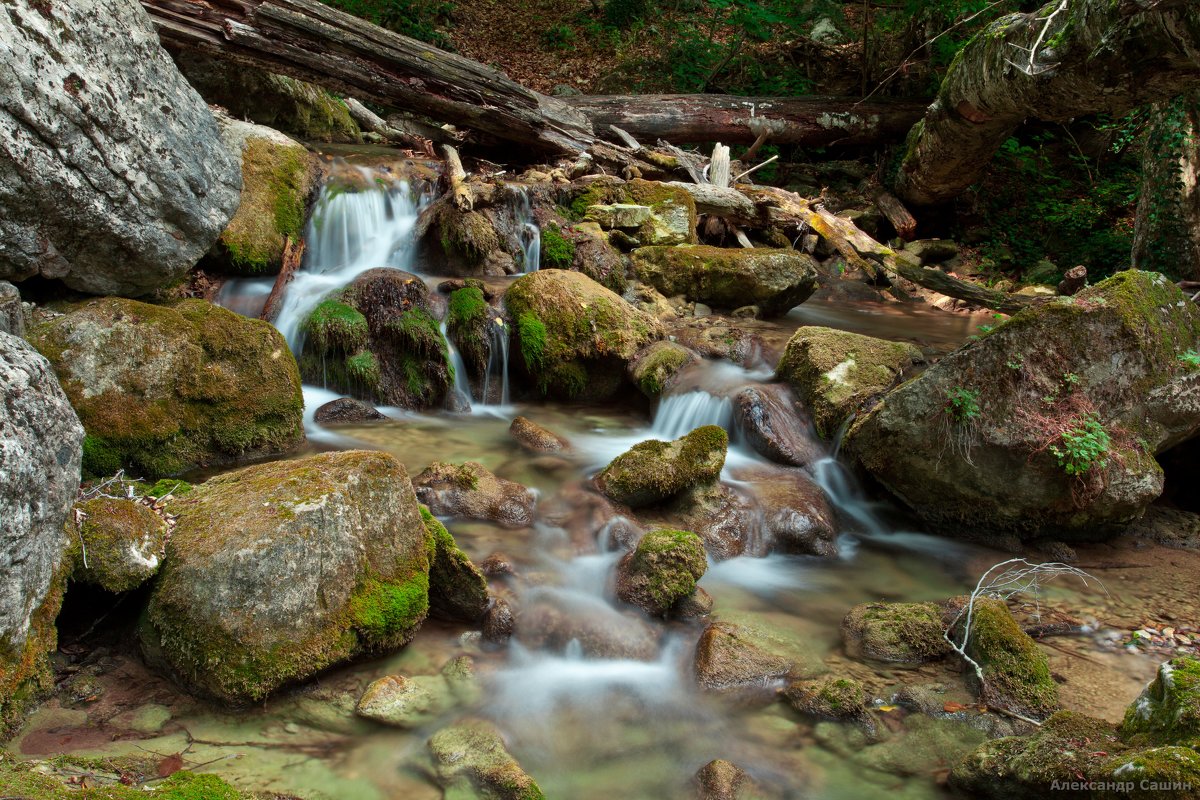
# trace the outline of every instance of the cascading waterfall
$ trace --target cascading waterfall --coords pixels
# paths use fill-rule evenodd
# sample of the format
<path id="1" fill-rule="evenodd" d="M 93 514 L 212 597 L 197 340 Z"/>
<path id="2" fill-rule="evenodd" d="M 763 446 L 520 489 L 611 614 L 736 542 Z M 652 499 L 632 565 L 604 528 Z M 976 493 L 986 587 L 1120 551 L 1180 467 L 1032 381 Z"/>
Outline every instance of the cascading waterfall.
<path id="1" fill-rule="evenodd" d="M 454 392 L 458 395 L 461 402 L 469 406 L 473 399 L 467 374 L 465 362 L 447 331 L 447 321 L 443 321 L 440 326 L 441 335 L 446 344 L 450 362 L 454 372 Z"/>
<path id="2" fill-rule="evenodd" d="M 510 334 L 509 327 L 501 317 L 496 317 L 489 326 L 489 355 L 485 374 L 482 383 L 482 402 L 486 403 L 493 398 L 497 398 L 500 406 L 509 406 L 510 400 L 508 366 Z M 492 391 L 494 382 L 496 391 Z"/>
<path id="3" fill-rule="evenodd" d="M 525 187 L 519 186 L 511 187 L 518 198 L 517 213 L 517 218 L 523 262 L 523 273 L 530 273 L 538 270 L 540 266 L 540 254 L 541 232 L 534 218 L 532 205 Z"/>
<path id="4" fill-rule="evenodd" d="M 717 396 L 704 390 L 697 390 L 662 398 L 656 412 L 651 428 L 651 433 L 654 438 L 666 440 L 673 440 L 685 435 L 696 428 L 707 425 L 717 425 L 729 431 L 732 427 L 733 413 L 733 406 L 730 398 Z"/>

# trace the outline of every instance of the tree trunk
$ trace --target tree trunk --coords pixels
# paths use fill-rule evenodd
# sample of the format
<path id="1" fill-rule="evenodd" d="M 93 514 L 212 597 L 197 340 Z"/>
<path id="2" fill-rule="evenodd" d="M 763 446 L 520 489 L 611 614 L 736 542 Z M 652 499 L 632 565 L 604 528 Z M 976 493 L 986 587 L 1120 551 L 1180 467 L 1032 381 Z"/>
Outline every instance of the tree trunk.
<path id="1" fill-rule="evenodd" d="M 1200 91 L 1195 91 L 1157 107 L 1144 150 L 1141 192 L 1137 208 L 1132 262 L 1136 268 L 1167 272 L 1177 278 L 1200 280 Z"/>
<path id="2" fill-rule="evenodd" d="M 478 63 L 378 27 L 313 0 L 141 0 L 157 26 L 164 44 L 232 59 L 380 103 L 484 132 L 502 141 L 519 143 L 553 155 L 587 151 L 594 138 L 588 118 L 556 99 L 541 95 Z"/>
<path id="3" fill-rule="evenodd" d="M 961 193 L 980 177 L 994 152 L 1026 118 L 1064 122 L 1075 117 L 1106 112 L 1116 117 L 1142 103 L 1168 99 L 1200 84 L 1200 6 L 1192 0 L 1053 0 L 1032 14 L 1007 14 L 974 37 L 956 57 L 924 119 L 913 127 L 896 186 L 900 198 L 910 203 L 925 205 L 946 201 Z"/>
<path id="4" fill-rule="evenodd" d="M 835 145 L 861 145 L 899 139 L 920 118 L 926 106 L 920 101 L 859 100 L 840 97 L 757 98 L 725 95 L 639 95 L 635 96 L 587 96 L 562 98 L 565 102 L 589 118 L 597 132 L 604 134 L 612 125 L 621 128 L 644 143 L 662 139 L 676 144 L 714 142 L 752 144 L 765 132 L 769 144 L 798 144 L 815 147 Z"/>

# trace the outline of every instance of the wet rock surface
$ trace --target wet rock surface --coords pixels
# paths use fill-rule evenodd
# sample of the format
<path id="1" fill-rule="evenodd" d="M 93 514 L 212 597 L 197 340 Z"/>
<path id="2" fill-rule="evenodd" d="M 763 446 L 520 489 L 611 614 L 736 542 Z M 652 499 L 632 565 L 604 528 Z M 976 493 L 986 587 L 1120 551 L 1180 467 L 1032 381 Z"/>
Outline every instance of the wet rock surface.
<path id="1" fill-rule="evenodd" d="M 493 521 L 510 528 L 525 527 L 533 523 L 533 512 L 536 499 L 532 491 L 521 485 L 496 476 L 477 462 L 467 462 L 461 465 L 435 462 L 413 480 L 418 497 L 435 515 Z"/>

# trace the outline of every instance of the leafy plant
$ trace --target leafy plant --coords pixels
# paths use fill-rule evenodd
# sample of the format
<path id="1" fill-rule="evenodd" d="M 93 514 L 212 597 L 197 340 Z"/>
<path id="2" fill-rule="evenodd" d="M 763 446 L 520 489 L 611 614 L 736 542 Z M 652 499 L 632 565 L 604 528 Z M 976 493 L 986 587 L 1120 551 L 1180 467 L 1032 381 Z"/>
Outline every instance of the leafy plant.
<path id="1" fill-rule="evenodd" d="M 1060 467 L 1070 476 L 1084 475 L 1093 469 L 1106 467 L 1111 444 L 1111 437 L 1095 414 L 1090 414 L 1079 419 L 1079 424 L 1061 433 L 1060 444 L 1052 444 L 1049 449 L 1056 458 Z"/>
<path id="2" fill-rule="evenodd" d="M 979 404 L 980 391 L 955 386 L 947 394 L 947 401 L 944 410 L 957 422 L 968 422 L 978 418 L 981 412 Z"/>
<path id="3" fill-rule="evenodd" d="M 445 0 L 321 0 L 326 4 L 388 29 L 435 45 L 443 49 L 453 49 L 448 36 L 438 28 L 448 23 L 454 7 L 452 3 Z"/>
<path id="4" fill-rule="evenodd" d="M 1178 359 L 1186 365 L 1193 368 L 1200 368 L 1200 354 L 1193 348 L 1179 355 Z"/>

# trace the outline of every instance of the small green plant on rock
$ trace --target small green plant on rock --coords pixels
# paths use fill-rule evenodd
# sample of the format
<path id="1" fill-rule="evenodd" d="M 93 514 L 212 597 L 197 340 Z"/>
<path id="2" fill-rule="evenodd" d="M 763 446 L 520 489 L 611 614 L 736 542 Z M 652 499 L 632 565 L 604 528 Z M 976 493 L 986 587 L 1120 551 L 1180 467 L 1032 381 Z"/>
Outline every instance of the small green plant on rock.
<path id="1" fill-rule="evenodd" d="M 980 391 L 956 386 L 947 393 L 947 401 L 944 409 L 954 421 L 961 423 L 969 422 L 979 417 L 981 410 L 979 404 Z"/>
<path id="2" fill-rule="evenodd" d="M 1195 348 L 1192 348 L 1178 356 L 1178 359 L 1190 368 L 1200 368 L 1200 355 Z"/>
<path id="3" fill-rule="evenodd" d="M 1094 468 L 1102 469 L 1107 466 L 1107 459 L 1111 445 L 1111 437 L 1095 414 L 1090 414 L 1080 419 L 1079 424 L 1063 432 L 1060 438 L 1060 443 L 1050 445 L 1050 451 L 1056 458 L 1060 467 L 1070 476 L 1078 476 L 1086 474 Z"/>

